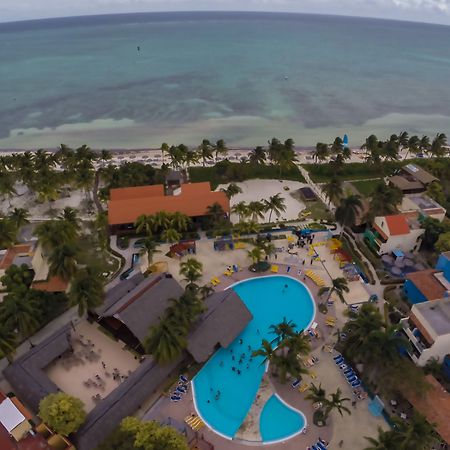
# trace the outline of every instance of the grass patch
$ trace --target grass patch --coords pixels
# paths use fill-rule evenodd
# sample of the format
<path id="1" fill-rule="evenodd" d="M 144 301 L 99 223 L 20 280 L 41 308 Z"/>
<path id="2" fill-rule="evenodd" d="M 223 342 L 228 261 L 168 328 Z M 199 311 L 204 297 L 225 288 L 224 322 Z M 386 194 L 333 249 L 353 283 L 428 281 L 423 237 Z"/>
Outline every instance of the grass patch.
<path id="1" fill-rule="evenodd" d="M 306 203 L 306 209 L 302 211 L 303 214 L 308 213 L 312 213 L 308 215 L 305 217 L 314 221 L 318 221 L 322 220 L 331 221 L 335 219 L 332 214 L 324 203 L 318 200 L 319 201 L 315 201 Z"/>
<path id="2" fill-rule="evenodd" d="M 227 161 L 222 161 L 210 167 L 193 167 L 189 168 L 190 182 L 201 182 L 208 181 L 211 183 L 212 189 L 216 189 L 218 185 L 231 182 L 238 182 L 250 179 L 279 179 L 306 182 L 298 167 L 294 166 L 286 170 L 282 171 L 281 176 L 278 167 L 271 165 L 264 165 L 245 163 L 234 163 Z"/>
<path id="3" fill-rule="evenodd" d="M 416 160 L 408 160 L 404 161 L 386 161 L 377 165 L 365 163 L 345 163 L 335 175 L 335 168 L 329 164 L 303 164 L 303 166 L 309 173 L 314 182 L 327 182 L 334 176 L 343 181 L 350 180 L 348 181 L 355 180 L 373 178 L 377 178 L 392 175 L 394 172 L 410 162 L 416 162 Z"/>
<path id="4" fill-rule="evenodd" d="M 370 197 L 376 186 L 380 183 L 381 179 L 377 178 L 379 179 L 366 180 L 354 181 L 351 183 L 358 191 L 363 197 Z"/>

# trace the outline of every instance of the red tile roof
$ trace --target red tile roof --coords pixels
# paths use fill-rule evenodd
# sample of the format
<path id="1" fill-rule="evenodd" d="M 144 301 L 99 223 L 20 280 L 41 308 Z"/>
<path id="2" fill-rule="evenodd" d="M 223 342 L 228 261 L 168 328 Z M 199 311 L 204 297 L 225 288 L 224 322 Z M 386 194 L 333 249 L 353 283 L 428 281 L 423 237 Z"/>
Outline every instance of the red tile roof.
<path id="1" fill-rule="evenodd" d="M 406 275 L 406 279 L 412 281 L 419 291 L 424 295 L 427 300 L 437 300 L 443 298 L 446 291 L 445 287 L 438 281 L 434 275 L 436 273 L 440 271 L 433 269 L 427 269 L 425 270 L 411 273 Z"/>
<path id="2" fill-rule="evenodd" d="M 0 261 L 0 269 L 5 269 L 5 270 L 11 266 L 15 257 L 19 255 L 28 254 L 32 251 L 33 245 L 31 244 L 23 244 L 19 245 L 16 245 L 9 248 L 6 252 L 3 257 Z"/>
<path id="3" fill-rule="evenodd" d="M 163 196 L 164 194 L 164 186 L 161 184 L 157 185 L 138 186 L 134 187 L 122 188 L 110 189 L 110 199 L 114 201 L 117 200 L 121 200 L 141 198 Z"/>
<path id="4" fill-rule="evenodd" d="M 450 445 L 450 393 L 446 391 L 442 385 L 431 375 L 427 375 L 426 379 L 430 386 L 430 389 L 424 392 L 410 391 L 404 393 L 407 399 L 417 411 L 424 415 L 427 420 L 430 424 L 436 424 L 436 430 L 443 439 Z"/>
<path id="5" fill-rule="evenodd" d="M 183 184 L 181 187 L 181 194 L 173 196 L 155 195 L 153 189 L 150 196 L 144 196 L 142 187 L 134 188 L 126 188 L 125 199 L 122 192 L 117 200 L 117 194 L 111 195 L 111 199 L 108 203 L 108 221 L 110 225 L 134 223 L 139 216 L 143 214 L 150 215 L 162 211 L 173 213 L 180 212 L 192 217 L 204 216 L 207 212 L 207 207 L 215 203 L 219 203 L 225 212 L 230 213 L 230 207 L 229 200 L 223 192 L 212 192 L 209 182 Z M 135 197 L 133 194 L 133 189 L 137 189 Z"/>
<path id="6" fill-rule="evenodd" d="M 53 276 L 47 280 L 41 281 L 37 281 L 32 283 L 31 288 L 37 290 L 49 292 L 65 292 L 67 288 L 69 283 L 57 276 Z"/>
<path id="7" fill-rule="evenodd" d="M 393 236 L 409 234 L 410 230 L 409 225 L 405 216 L 400 214 L 396 215 L 384 216 L 391 236 Z"/>

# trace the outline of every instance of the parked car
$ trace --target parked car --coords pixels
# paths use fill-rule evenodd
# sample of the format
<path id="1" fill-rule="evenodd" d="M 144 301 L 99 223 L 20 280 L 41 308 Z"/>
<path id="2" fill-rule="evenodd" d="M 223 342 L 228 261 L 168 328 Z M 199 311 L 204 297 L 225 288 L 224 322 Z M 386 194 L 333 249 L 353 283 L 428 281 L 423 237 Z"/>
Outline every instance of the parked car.
<path id="1" fill-rule="evenodd" d="M 136 240 L 133 245 L 134 248 L 142 248 L 144 244 L 145 239 L 143 238 Z"/>
<path id="2" fill-rule="evenodd" d="M 133 267 L 131 267 L 121 274 L 119 278 L 121 279 L 119 280 L 125 280 L 130 277 L 130 276 L 134 271 Z"/>

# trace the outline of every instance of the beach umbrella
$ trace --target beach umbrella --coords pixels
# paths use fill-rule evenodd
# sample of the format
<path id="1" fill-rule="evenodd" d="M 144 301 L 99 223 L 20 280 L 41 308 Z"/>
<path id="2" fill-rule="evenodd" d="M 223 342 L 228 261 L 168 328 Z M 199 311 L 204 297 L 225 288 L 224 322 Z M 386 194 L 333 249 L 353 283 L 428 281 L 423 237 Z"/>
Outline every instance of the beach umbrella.
<path id="1" fill-rule="evenodd" d="M 414 265 L 414 261 L 412 259 L 406 258 L 405 257 L 404 262 L 405 267 L 413 267 Z"/>
<path id="2" fill-rule="evenodd" d="M 121 160 L 125 158 L 124 156 L 118 156 L 118 159 Z"/>
<path id="3" fill-rule="evenodd" d="M 236 154 L 235 152 L 235 156 L 239 157 L 242 156 L 241 153 L 237 152 Z"/>
<path id="4" fill-rule="evenodd" d="M 390 255 L 386 254 L 387 255 L 383 255 L 382 258 L 381 258 L 384 263 L 392 265 L 394 262 L 394 257 Z"/>
<path id="5" fill-rule="evenodd" d="M 395 266 L 390 269 L 390 270 L 393 275 L 401 275 L 402 273 L 401 269 L 399 267 L 395 267 Z"/>
<path id="6" fill-rule="evenodd" d="M 395 263 L 394 263 L 396 267 L 397 267 L 401 268 L 405 266 L 405 262 L 404 259 L 396 259 Z"/>

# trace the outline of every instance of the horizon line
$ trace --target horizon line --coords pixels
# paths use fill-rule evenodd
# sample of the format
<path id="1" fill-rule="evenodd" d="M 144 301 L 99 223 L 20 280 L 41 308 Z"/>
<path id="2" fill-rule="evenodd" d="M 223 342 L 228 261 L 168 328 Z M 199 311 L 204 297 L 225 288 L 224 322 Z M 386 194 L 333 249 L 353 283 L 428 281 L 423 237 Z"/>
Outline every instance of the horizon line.
<path id="1" fill-rule="evenodd" d="M 356 19 L 396 22 L 427 25 L 442 27 L 450 27 L 450 24 L 439 22 L 412 20 L 414 19 L 390 18 L 375 16 L 367 16 L 343 14 L 336 13 L 330 14 L 311 12 L 292 11 L 236 10 L 207 10 L 201 9 L 197 10 L 158 11 L 115 12 L 106 13 L 84 14 L 62 16 L 46 17 L 31 19 L 24 19 L 0 21 L 0 27 L 3 25 L 22 24 L 47 21 L 57 21 L 63 19 L 72 19 L 134 15 L 162 15 L 190 13 L 201 13 L 205 14 L 209 13 L 226 14 L 250 14 L 273 15 L 311 16 L 328 17 L 334 17 Z"/>

